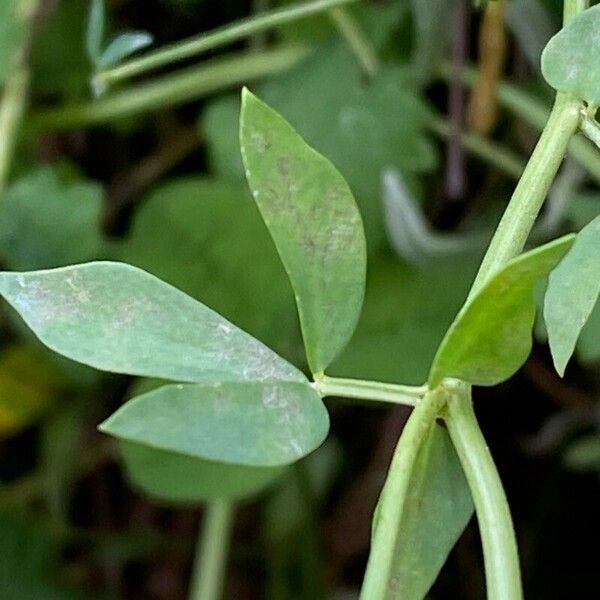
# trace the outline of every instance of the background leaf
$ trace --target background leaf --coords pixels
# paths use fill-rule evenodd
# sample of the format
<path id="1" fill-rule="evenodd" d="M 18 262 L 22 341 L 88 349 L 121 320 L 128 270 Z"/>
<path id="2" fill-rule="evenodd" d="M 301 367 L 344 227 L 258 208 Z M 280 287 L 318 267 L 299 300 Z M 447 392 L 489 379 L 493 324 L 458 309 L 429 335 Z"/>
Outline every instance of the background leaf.
<path id="1" fill-rule="evenodd" d="M 227 464 L 204 460 L 127 441 L 121 441 L 120 448 L 127 474 L 132 484 L 154 497 L 171 502 L 196 502 L 221 498 L 239 499 L 254 495 L 271 483 L 284 471 L 286 467 L 255 467 Z"/>
<path id="2" fill-rule="evenodd" d="M 292 463 L 314 450 L 324 439 L 328 430 L 328 416 L 320 397 L 308 383 L 285 381 L 247 382 L 167 385 L 130 400 L 100 426 L 101 431 L 126 440 L 144 444 L 153 448 L 214 461 L 239 465 L 276 467 Z"/>
<path id="3" fill-rule="evenodd" d="M 586 323 L 596 304 L 600 293 L 600 217 L 597 217 L 578 234 L 570 251 L 550 275 L 544 306 L 544 314 L 552 355 L 557 372 L 562 376 L 569 360 L 573 353 L 581 331 Z"/>
<path id="4" fill-rule="evenodd" d="M 63 266 L 96 258 L 104 252 L 105 244 L 99 231 L 102 196 L 102 188 L 98 183 L 82 180 L 68 180 L 55 169 L 43 167 L 28 174 L 11 185 L 0 197 L 0 257 L 11 269 L 24 270 Z"/>
<path id="5" fill-rule="evenodd" d="M 190 382 L 223 379 L 271 379 L 305 381 L 301 373 L 262 344 L 197 301 L 140 269 L 121 263 L 99 262 L 45 271 L 0 274 L 0 292 L 22 317 L 44 344 L 64 356 L 102 370 Z"/>
<path id="6" fill-rule="evenodd" d="M 474 510 L 469 487 L 454 449 L 446 430 L 434 423 L 424 438 L 415 464 L 403 513 L 395 542 L 394 557 L 386 599 L 418 600 L 425 598 L 450 552 L 472 516 Z M 392 510 L 396 499 L 388 495 L 384 486 L 374 519 L 374 528 L 378 527 L 377 515 L 381 511 Z"/>
<path id="7" fill-rule="evenodd" d="M 248 91 L 244 89 L 240 122 L 241 147 L 249 186 L 277 248 L 294 288 L 309 365 L 314 373 L 322 372 L 346 344 L 356 325 L 363 301 L 366 266 L 366 247 L 361 219 L 351 192 L 343 178 L 331 163 L 309 147 L 283 118 Z"/>
<path id="8" fill-rule="evenodd" d="M 150 33 L 143 31 L 131 31 L 120 34 L 113 40 L 108 45 L 102 52 L 98 60 L 98 66 L 102 68 L 107 68 L 120 62 L 120 61 L 138 51 L 147 47 L 153 43 L 153 38 Z"/>
<path id="9" fill-rule="evenodd" d="M 600 40 L 598 33 L 600 26 L 600 5 L 596 5 L 576 15 L 554 36 L 550 40 L 543 51 L 541 61 L 542 74 L 548 83 L 554 88 L 560 91 L 570 92 L 589 103 L 596 105 L 600 103 L 600 74 L 597 68 L 600 57 Z"/>
<path id="10" fill-rule="evenodd" d="M 461 310 L 440 345 L 430 372 L 429 385 L 434 388 L 446 377 L 455 377 L 476 385 L 494 385 L 510 377 L 525 361 L 531 349 L 532 341 L 532 330 L 535 314 L 534 285 L 554 268 L 571 246 L 575 236 L 568 235 L 513 259 L 482 288 Z"/>

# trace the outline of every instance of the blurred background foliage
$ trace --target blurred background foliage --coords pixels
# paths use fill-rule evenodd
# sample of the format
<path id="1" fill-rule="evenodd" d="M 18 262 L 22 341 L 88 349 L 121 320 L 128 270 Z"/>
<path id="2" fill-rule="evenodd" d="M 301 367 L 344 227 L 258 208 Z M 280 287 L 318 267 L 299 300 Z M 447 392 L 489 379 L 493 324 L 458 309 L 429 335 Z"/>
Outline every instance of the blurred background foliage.
<path id="1" fill-rule="evenodd" d="M 314 147 L 330 158 L 346 177 L 361 208 L 368 239 L 369 269 L 365 308 L 353 340 L 331 369 L 334 374 L 422 384 L 437 346 L 463 300 L 491 231 L 549 110 L 551 95 L 540 79 L 538 64 L 542 47 L 560 24 L 559 0 L 496 0 L 495 12 L 473 8 L 467 0 L 365 0 L 346 9 L 376 58 L 356 55 L 338 20 L 325 13 L 262 33 L 181 65 L 192 75 L 214 68 L 210 86 L 184 82 L 181 93 L 171 92 L 172 67 L 149 77 L 161 101 L 144 106 L 145 82 L 127 81 L 94 100 L 90 84 L 94 73 L 85 49 L 88 0 L 5 0 L 0 3 L 0 85 L 6 97 L 19 73 L 30 81 L 18 94 L 26 113 L 15 141 L 9 176 L 0 171 L 0 260 L 5 270 L 33 270 L 110 257 L 140 266 L 207 304 L 303 368 L 302 348 L 292 295 L 282 267 L 244 182 L 237 135 L 240 85 L 246 84 L 284 115 Z M 136 388 L 152 384 L 103 374 L 59 358 L 40 346 L 5 305 L 0 317 L 0 597 L 13 599 L 96 598 L 184 598 L 187 588 L 200 507 L 167 505 L 146 497 L 126 480 L 115 447 L 94 428 Z M 552 371 L 541 322 L 536 347 L 523 370 L 499 389 L 476 390 L 476 407 L 505 483 L 519 534 L 526 594 L 530 598 L 598 597 L 597 550 L 600 459 L 600 310 L 597 306 L 579 341 L 577 357 L 562 381 Z M 405 409 L 371 409 L 331 400 L 333 436 L 319 451 L 280 477 L 266 492 L 238 507 L 226 598 L 308 599 L 356 597 L 368 551 L 370 519 L 395 442 L 407 416 Z M 289 0 L 108 0 L 109 31 L 150 31 L 157 47 L 293 1 Z M 600 210 L 600 158 L 586 142 L 578 140 L 555 185 L 537 234 L 539 239 L 585 226 Z M 485 597 L 476 526 L 468 526 L 429 597 L 477 599 Z M 383 189 L 382 174 L 391 168 L 401 178 L 401 193 Z"/>

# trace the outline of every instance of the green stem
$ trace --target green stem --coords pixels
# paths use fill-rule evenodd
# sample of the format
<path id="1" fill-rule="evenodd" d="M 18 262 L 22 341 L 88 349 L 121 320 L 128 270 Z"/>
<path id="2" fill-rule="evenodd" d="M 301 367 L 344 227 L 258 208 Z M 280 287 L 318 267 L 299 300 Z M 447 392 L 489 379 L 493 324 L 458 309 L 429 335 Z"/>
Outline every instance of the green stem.
<path id="1" fill-rule="evenodd" d="M 589 5 L 589 0 L 565 0 L 564 4 L 563 15 L 563 24 L 567 23 L 569 19 L 586 9 Z"/>
<path id="2" fill-rule="evenodd" d="M 189 596 L 189 600 L 220 600 L 223 595 L 226 564 L 233 522 L 234 510 L 232 503 L 227 500 L 216 500 L 209 503 L 206 509 L 198 543 Z"/>
<path id="3" fill-rule="evenodd" d="M 502 170 L 508 175 L 518 180 L 522 174 L 525 167 L 525 161 L 515 153 L 508 149 L 474 132 L 463 131 L 460 135 L 460 141 L 464 148 L 475 156 L 492 165 Z M 447 120 L 441 117 L 433 117 L 428 120 L 428 125 L 431 130 L 438 135 L 445 138 L 450 138 L 453 134 L 453 127 Z"/>
<path id="4" fill-rule="evenodd" d="M 372 545 L 364 581 L 360 596 L 361 600 L 382 600 L 389 597 L 389 586 L 393 579 L 392 571 L 394 554 L 397 546 L 396 542 L 414 468 L 422 442 L 447 400 L 447 391 L 441 387 L 428 393 L 416 406 L 407 422 L 397 445 L 381 497 L 376 525 L 373 529 Z M 385 502 L 384 498 L 392 498 L 394 502 Z"/>
<path id="5" fill-rule="evenodd" d="M 599 148 L 600 148 L 600 126 L 597 121 L 589 116 L 585 110 L 582 111 L 581 130 L 583 134 Z"/>
<path id="6" fill-rule="evenodd" d="M 370 77 L 374 77 L 377 73 L 380 66 L 378 58 L 369 39 L 367 38 L 354 18 L 348 11 L 342 8 L 334 8 L 329 11 L 329 15 L 336 27 L 345 39 L 357 58 L 366 74 Z"/>
<path id="7" fill-rule="evenodd" d="M 149 53 L 140 58 L 130 60 L 115 68 L 99 73 L 96 77 L 102 84 L 106 85 L 144 74 L 173 63 L 187 59 L 209 50 L 215 49 L 260 32 L 340 6 L 348 4 L 358 0 L 316 0 L 313 1 L 269 11 L 262 14 L 227 25 L 211 32 L 202 34 Z"/>
<path id="8" fill-rule="evenodd" d="M 337 378 L 323 375 L 315 379 L 315 387 L 322 397 L 333 396 L 399 404 L 413 406 L 417 404 L 427 391 L 427 386 L 411 386 L 385 383 L 381 382 L 353 379 Z"/>
<path id="9" fill-rule="evenodd" d="M 559 93 L 547 124 L 534 150 L 493 237 L 470 293 L 469 299 L 508 261 L 521 252 L 529 235 L 568 147 L 569 141 L 579 126 L 581 103 L 569 94 Z"/>
<path id="10" fill-rule="evenodd" d="M 5 83 L 4 91 L 0 108 L 0 193 L 4 188 L 8 179 L 10 168 L 18 134 L 26 107 L 27 103 L 30 77 L 28 69 L 22 68 L 11 75 Z"/>
<path id="11" fill-rule="evenodd" d="M 287 70 L 306 55 L 306 49 L 299 47 L 289 47 L 280 49 L 226 57 L 212 60 L 194 68 L 116 93 L 94 102 L 71 106 L 65 106 L 36 113 L 30 118 L 30 126 L 36 129 L 66 129 L 103 123 L 113 120 L 191 101 L 219 90 Z"/>
<path id="12" fill-rule="evenodd" d="M 451 394 L 447 405 L 448 417 L 446 421 L 451 438 L 459 457 L 472 494 L 480 529 L 485 556 L 486 583 L 488 591 L 488 600 L 514 600 L 522 597 L 521 582 L 518 553 L 510 511 L 501 481 L 488 447 L 479 427 L 474 413 L 470 396 L 469 386 L 462 384 Z"/>
<path id="13" fill-rule="evenodd" d="M 475 505 L 482 538 L 488 595 L 489 600 L 520 600 L 522 596 L 518 552 L 513 525 L 502 484 L 472 409 L 469 387 L 466 383 L 458 383 L 449 401 L 446 422 L 469 482 Z M 579 124 L 582 103 L 569 94 L 558 93 L 548 121 L 493 237 L 470 293 L 469 299 L 509 260 L 521 252 L 568 147 L 569 143 Z M 565 21 L 588 4 L 580 0 L 565 0 Z"/>

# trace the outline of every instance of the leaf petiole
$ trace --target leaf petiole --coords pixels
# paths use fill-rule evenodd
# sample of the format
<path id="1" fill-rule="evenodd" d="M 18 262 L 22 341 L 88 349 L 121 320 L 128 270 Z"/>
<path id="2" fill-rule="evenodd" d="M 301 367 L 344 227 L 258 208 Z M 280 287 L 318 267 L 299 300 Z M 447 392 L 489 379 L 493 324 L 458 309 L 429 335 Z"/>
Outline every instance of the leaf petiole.
<path id="1" fill-rule="evenodd" d="M 427 386 L 411 386 L 372 381 L 331 377 L 324 375 L 315 376 L 315 381 L 313 386 L 322 397 L 333 396 L 411 406 L 416 406 L 422 399 L 428 390 Z"/>

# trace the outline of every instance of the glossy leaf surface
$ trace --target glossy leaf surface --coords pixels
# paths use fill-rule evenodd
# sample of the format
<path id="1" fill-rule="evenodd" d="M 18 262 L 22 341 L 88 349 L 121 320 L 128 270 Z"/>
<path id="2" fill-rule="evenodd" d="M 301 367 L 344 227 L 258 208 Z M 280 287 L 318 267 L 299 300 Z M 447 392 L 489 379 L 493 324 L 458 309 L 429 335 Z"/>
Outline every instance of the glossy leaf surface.
<path id="1" fill-rule="evenodd" d="M 321 444 L 328 431 L 328 415 L 319 395 L 308 383 L 273 381 L 168 385 L 130 400 L 100 426 L 101 431 L 119 438 L 187 456 L 231 464 L 274 467 L 290 464 L 309 453 Z"/>
<path id="2" fill-rule="evenodd" d="M 344 179 L 330 162 L 307 145 L 304 141 L 282 117 L 248 91 L 244 89 L 240 125 L 241 147 L 248 181 L 254 197 L 277 248 L 294 288 L 309 365 L 314 373 L 322 372 L 345 346 L 355 328 L 363 301 L 366 269 L 366 246 L 360 215 L 351 192 Z"/>
<path id="3" fill-rule="evenodd" d="M 429 375 L 429 385 L 433 388 L 440 384 L 444 377 L 455 377 L 476 385 L 494 385 L 505 380 L 515 373 L 528 356 L 532 345 L 532 330 L 535 314 L 534 285 L 554 268 L 572 245 L 575 236 L 569 235 L 526 253 L 512 260 L 483 287 L 476 296 L 463 307 L 448 331 L 436 355 Z"/>
<path id="4" fill-rule="evenodd" d="M 541 64 L 544 77 L 551 86 L 560 91 L 570 92 L 591 104 L 600 104 L 600 72 L 598 68 L 600 57 L 600 4 L 575 15 L 548 43 L 542 54 Z"/>
<path id="5" fill-rule="evenodd" d="M 42 342 L 55 351 L 69 358 L 102 370 L 181 381 L 232 380 L 276 380 L 305 381 L 305 376 L 258 341 L 237 328 L 207 307 L 144 271 L 123 263 L 97 262 L 50 270 L 21 273 L 0 272 L 0 293 L 17 311 Z"/>
<path id="6" fill-rule="evenodd" d="M 568 254 L 550 275 L 545 299 L 544 312 L 550 347 L 556 369 L 562 377 L 567 364 L 573 353 L 582 329 L 587 322 L 597 302 L 600 291 L 600 217 L 598 217 L 581 230 Z"/>

